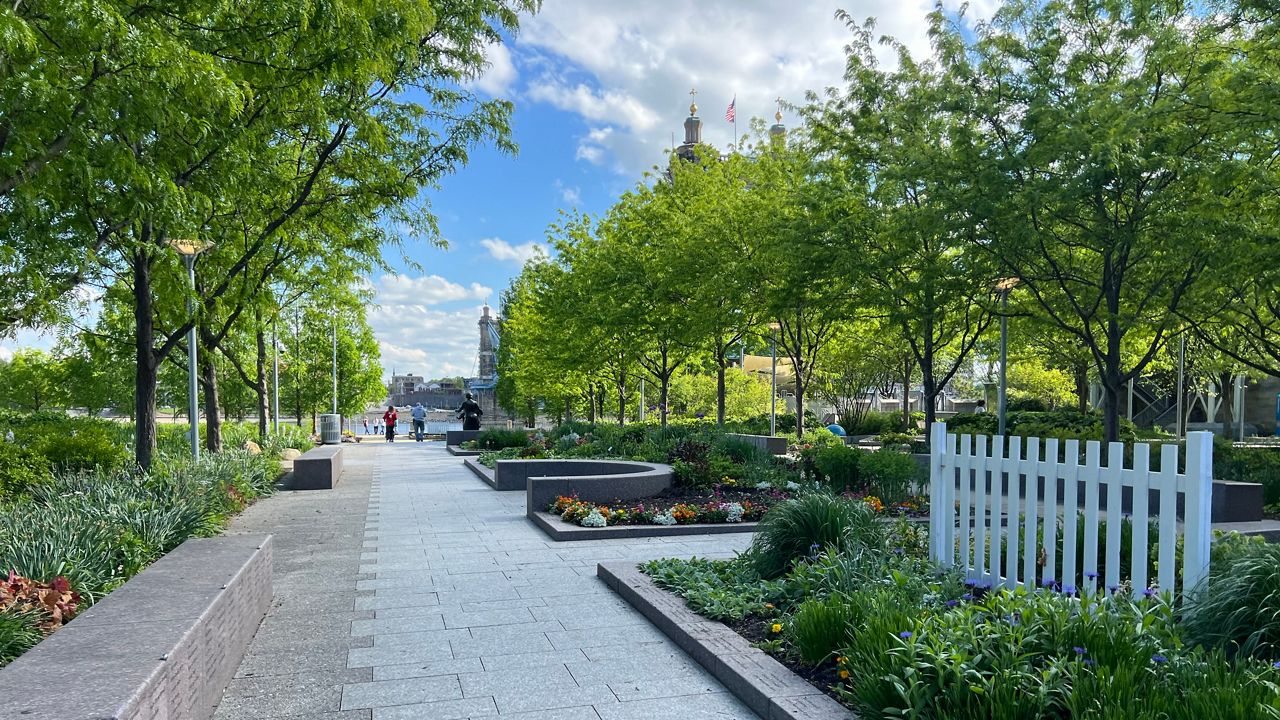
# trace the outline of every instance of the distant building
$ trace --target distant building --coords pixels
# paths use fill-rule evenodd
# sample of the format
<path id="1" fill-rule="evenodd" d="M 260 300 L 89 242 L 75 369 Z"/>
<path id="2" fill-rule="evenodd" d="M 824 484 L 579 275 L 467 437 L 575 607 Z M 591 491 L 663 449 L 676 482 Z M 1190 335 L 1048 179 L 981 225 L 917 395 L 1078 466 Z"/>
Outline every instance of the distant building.
<path id="1" fill-rule="evenodd" d="M 391 382 L 388 386 L 388 393 L 389 397 L 394 398 L 397 396 L 415 392 L 425 387 L 425 377 L 414 375 L 399 375 L 393 374 Z"/>

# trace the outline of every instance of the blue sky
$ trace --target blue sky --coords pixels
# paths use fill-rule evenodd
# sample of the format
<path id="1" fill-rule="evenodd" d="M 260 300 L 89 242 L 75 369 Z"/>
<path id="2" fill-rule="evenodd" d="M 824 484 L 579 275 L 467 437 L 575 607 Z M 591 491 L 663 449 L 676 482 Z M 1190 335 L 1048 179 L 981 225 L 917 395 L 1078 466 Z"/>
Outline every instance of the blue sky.
<path id="1" fill-rule="evenodd" d="M 727 104 L 736 96 L 740 133 L 753 116 L 772 119 L 779 96 L 789 103 L 803 104 L 805 92 L 841 84 L 848 30 L 833 18 L 838 7 L 857 17 L 877 17 L 876 32 L 892 35 L 919 52 L 927 48 L 925 15 L 932 10 L 932 0 L 799 1 L 784 4 L 759 0 L 704 0 L 698 3 L 604 0 L 546 0 L 541 14 L 524 20 L 520 35 L 491 52 L 491 70 L 475 84 L 479 93 L 514 100 L 513 131 L 521 152 L 514 158 L 484 148 L 475 153 L 471 164 L 429 197 L 449 247 L 448 251 L 411 241 L 405 247 L 422 269 L 376 280 L 380 299 L 370 318 L 382 344 L 384 369 L 432 376 L 474 373 L 480 305 L 487 299 L 493 304 L 562 210 L 573 209 L 599 214 L 651 166 L 662 163 L 673 134 L 679 143 L 694 86 L 706 141 L 723 148 L 732 142 L 732 125 L 723 120 Z M 982 15 L 989 14 L 992 2 L 972 3 Z M 887 47 L 881 59 L 892 59 Z"/>
<path id="2" fill-rule="evenodd" d="M 723 120 L 727 104 L 736 96 L 740 132 L 744 132 L 752 116 L 772 119 L 777 98 L 802 105 L 806 92 L 841 84 L 848 31 L 833 15 L 841 7 L 857 18 L 877 17 L 876 32 L 897 37 L 917 52 L 927 50 L 926 18 L 933 0 L 792 0 L 701 0 L 697 4 L 672 0 L 545 0 L 540 14 L 523 19 L 520 35 L 490 50 L 490 69 L 473 84 L 478 94 L 511 99 L 515 104 L 512 133 L 521 150 L 514 158 L 484 147 L 473 152 L 471 163 L 428 196 L 449 249 L 407 236 L 403 252 L 421 267 L 413 270 L 394 253 L 388 253 L 396 272 L 371 278 L 378 296 L 368 316 L 382 347 L 384 370 L 433 376 L 475 374 L 479 309 L 486 300 L 496 306 L 499 294 L 544 239 L 546 226 L 569 208 L 599 214 L 651 167 L 662 162 L 674 132 L 679 143 L 692 87 L 696 87 L 704 140 L 722 149 L 732 142 L 732 125 Z M 49 347 L 52 340 L 23 332 L 0 346 L 0 357 L 21 346 Z M 970 3 L 982 15 L 988 15 L 995 0 Z M 886 47 L 881 60 L 893 59 Z"/>

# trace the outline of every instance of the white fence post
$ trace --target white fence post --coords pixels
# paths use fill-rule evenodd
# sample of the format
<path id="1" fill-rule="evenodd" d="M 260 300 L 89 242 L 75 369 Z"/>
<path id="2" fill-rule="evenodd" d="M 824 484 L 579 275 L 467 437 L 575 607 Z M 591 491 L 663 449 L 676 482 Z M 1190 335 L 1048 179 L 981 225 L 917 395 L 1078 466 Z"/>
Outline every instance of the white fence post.
<path id="1" fill-rule="evenodd" d="M 1202 581 L 1207 582 L 1210 558 L 1213 454 L 1213 434 L 1205 431 L 1187 433 L 1187 450 L 1185 471 L 1186 483 L 1184 498 L 1184 550 L 1183 591 L 1184 597 L 1190 595 Z"/>
<path id="2" fill-rule="evenodd" d="M 951 510 L 946 501 L 945 483 L 943 481 L 944 456 L 947 439 L 946 424 L 942 422 L 934 422 L 930 428 L 930 543 L 932 559 L 945 567 L 951 565 L 947 560 L 949 553 L 945 552 L 944 544 L 945 540 L 944 523 L 949 517 Z"/>

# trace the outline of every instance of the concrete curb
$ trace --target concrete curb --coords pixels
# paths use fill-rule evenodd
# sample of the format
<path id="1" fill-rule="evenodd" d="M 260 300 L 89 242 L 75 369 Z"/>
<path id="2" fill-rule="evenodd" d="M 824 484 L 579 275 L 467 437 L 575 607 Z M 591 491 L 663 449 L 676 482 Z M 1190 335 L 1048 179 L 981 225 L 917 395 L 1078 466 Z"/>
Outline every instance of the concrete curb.
<path id="1" fill-rule="evenodd" d="M 60 720 L 174 718 L 205 720 L 212 716 L 272 601 L 272 536 L 257 534 L 188 539 L 0 672 L 0 717 L 33 720 Z"/>
<path id="2" fill-rule="evenodd" d="M 552 539 L 556 541 L 573 541 L 624 538 L 662 537 L 755 532 L 758 524 L 754 522 L 734 523 L 712 523 L 668 526 L 658 525 L 628 525 L 608 526 L 601 528 L 588 528 L 564 522 L 559 516 L 543 511 L 527 513 L 531 520 Z"/>
<path id="3" fill-rule="evenodd" d="M 463 449 L 454 445 L 447 445 L 446 448 L 451 455 L 463 457 L 469 457 L 478 456 L 486 451 Z"/>
<path id="4" fill-rule="evenodd" d="M 721 623 L 707 620 L 690 610 L 680 598 L 661 589 L 631 561 L 598 563 L 596 575 L 722 683 L 740 700 L 765 720 L 856 720 L 856 715 L 763 652 L 750 646 L 747 640 Z"/>

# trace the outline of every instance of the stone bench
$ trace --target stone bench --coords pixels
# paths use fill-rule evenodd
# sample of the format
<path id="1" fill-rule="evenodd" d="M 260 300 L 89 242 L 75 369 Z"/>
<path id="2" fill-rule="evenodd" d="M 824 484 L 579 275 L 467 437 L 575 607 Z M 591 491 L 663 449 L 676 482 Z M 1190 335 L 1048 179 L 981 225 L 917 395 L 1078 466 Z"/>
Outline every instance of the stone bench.
<path id="1" fill-rule="evenodd" d="M 524 479 L 526 494 L 526 514 L 533 519 L 536 512 L 544 511 L 556 497 L 576 495 L 582 502 L 607 503 L 616 500 L 636 500 L 652 497 L 670 488 L 673 484 L 674 472 L 669 465 L 631 461 L 595 460 L 531 460 L 527 461 L 498 461 L 498 469 L 518 472 Z M 522 464 L 526 467 L 502 468 L 506 462 Z"/>
<path id="2" fill-rule="evenodd" d="M 339 483 L 343 469 L 342 450 L 338 445 L 325 445 L 312 448 L 294 460 L 292 482 L 289 488 L 297 490 L 332 489 Z"/>
<path id="3" fill-rule="evenodd" d="M 214 712 L 269 607 L 272 597 L 272 547 L 270 535 L 234 535 L 188 540 L 0 671 L 0 718 L 30 720 L 150 720 L 156 718 L 207 720 Z"/>

